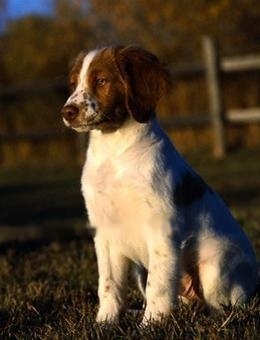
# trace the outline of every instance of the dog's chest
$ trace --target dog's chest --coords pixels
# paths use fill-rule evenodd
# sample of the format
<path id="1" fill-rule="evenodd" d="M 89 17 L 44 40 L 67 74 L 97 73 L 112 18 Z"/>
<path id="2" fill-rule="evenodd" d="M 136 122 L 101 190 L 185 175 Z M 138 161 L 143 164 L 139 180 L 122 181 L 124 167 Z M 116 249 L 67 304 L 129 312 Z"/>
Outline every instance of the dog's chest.
<path id="1" fill-rule="evenodd" d="M 101 162 L 97 162 L 93 159 L 88 160 L 84 168 L 82 178 L 82 189 L 86 204 L 90 221 L 94 227 L 102 227 L 111 228 L 120 226 L 120 228 L 125 227 L 133 228 L 134 225 L 142 220 L 147 213 L 145 201 L 149 191 L 149 185 L 144 177 L 138 170 L 138 162 L 128 162 L 124 157 L 112 159 L 108 157 Z"/>

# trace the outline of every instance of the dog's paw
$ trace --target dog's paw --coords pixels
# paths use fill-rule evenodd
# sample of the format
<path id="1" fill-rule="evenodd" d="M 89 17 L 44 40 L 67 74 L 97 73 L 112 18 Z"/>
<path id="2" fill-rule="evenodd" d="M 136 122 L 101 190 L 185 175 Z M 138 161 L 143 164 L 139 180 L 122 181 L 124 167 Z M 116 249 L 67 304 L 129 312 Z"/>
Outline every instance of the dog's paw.
<path id="1" fill-rule="evenodd" d="M 143 317 L 141 324 L 144 328 L 145 327 L 152 323 L 160 323 L 163 317 L 167 316 L 167 314 L 166 313 L 162 313 L 158 311 L 152 311 L 146 310 Z"/>
<path id="2" fill-rule="evenodd" d="M 119 319 L 120 310 L 116 304 L 109 304 L 111 305 L 102 306 L 99 310 L 96 318 L 96 322 L 100 324 L 108 323 L 109 324 L 113 323 L 117 323 Z"/>
<path id="3" fill-rule="evenodd" d="M 100 324 L 110 324 L 117 323 L 119 318 L 118 319 L 118 314 L 114 315 L 116 314 L 106 313 L 98 313 L 96 318 L 96 322 Z"/>
<path id="4" fill-rule="evenodd" d="M 165 304 L 158 306 L 157 304 L 153 304 L 151 307 L 147 306 L 145 310 L 143 318 L 141 324 L 142 326 L 146 326 L 152 323 L 160 323 L 162 320 L 170 315 L 173 309 L 173 305 L 170 303 L 165 303 Z"/>

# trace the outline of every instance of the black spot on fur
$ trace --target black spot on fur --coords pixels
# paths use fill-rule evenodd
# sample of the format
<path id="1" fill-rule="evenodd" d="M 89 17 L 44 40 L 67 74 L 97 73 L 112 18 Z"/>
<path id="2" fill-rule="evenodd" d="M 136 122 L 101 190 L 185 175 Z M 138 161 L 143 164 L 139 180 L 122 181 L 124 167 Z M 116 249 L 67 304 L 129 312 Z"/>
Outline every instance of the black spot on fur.
<path id="1" fill-rule="evenodd" d="M 207 185 L 197 174 L 186 171 L 183 175 L 180 181 L 176 185 L 174 192 L 174 203 L 179 206 L 182 206 L 189 205 L 196 201 L 201 199 L 206 192 L 211 190 Z"/>

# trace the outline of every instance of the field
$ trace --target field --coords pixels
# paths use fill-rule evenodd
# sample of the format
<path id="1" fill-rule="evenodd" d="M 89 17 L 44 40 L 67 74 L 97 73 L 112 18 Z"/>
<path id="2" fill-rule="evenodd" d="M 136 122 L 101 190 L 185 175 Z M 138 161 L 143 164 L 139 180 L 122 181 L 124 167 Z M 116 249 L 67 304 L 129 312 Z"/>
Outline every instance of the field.
<path id="1" fill-rule="evenodd" d="M 139 327 L 141 312 L 136 316 L 128 312 L 118 325 L 101 328 L 94 321 L 97 308 L 97 279 L 96 262 L 91 238 L 84 228 L 85 220 L 83 203 L 80 195 L 79 180 L 80 172 L 78 168 L 62 169 L 44 169 L 22 169 L 16 170 L 0 169 L 0 220 L 1 230 L 0 267 L 0 339 L 13 339 L 259 339 L 260 329 L 260 303 L 259 296 L 254 298 L 248 305 L 237 309 L 226 308 L 224 314 L 213 316 L 195 306 L 179 306 L 169 318 L 163 320 L 162 324 L 143 328 Z M 256 150 L 233 153 L 224 160 L 219 161 L 211 159 L 206 153 L 187 155 L 189 160 L 199 172 L 226 200 L 252 241 L 260 258 L 260 157 Z M 140 308 L 142 304 L 141 298 L 130 277 L 130 286 L 128 300 L 130 310 Z"/>

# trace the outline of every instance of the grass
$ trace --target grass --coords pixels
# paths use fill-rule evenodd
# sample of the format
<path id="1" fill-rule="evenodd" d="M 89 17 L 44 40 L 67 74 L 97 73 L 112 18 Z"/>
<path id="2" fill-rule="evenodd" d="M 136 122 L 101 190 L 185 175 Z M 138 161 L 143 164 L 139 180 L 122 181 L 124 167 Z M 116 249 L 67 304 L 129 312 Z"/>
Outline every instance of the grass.
<path id="1" fill-rule="evenodd" d="M 0 173 L 0 218 L 1 232 L 9 228 L 10 232 L 17 233 L 1 244 L 0 252 L 0 339 L 7 339 L 219 339 L 258 339 L 260 332 L 260 297 L 256 297 L 246 306 L 235 309 L 227 308 L 223 314 L 212 316 L 194 306 L 180 305 L 169 318 L 165 319 L 160 325 L 155 324 L 143 329 L 139 325 L 141 314 L 135 315 L 128 313 L 123 317 L 118 325 L 102 328 L 94 322 L 98 303 L 97 294 L 97 272 L 95 255 L 91 238 L 83 229 L 85 220 L 79 185 L 79 169 L 72 169 L 68 171 L 63 169 L 33 170 L 6 171 L 2 169 Z M 216 161 L 205 155 L 189 155 L 189 160 L 208 182 L 223 195 L 251 239 L 259 258 L 260 254 L 260 238 L 259 234 L 260 218 L 260 156 L 253 151 L 233 154 L 223 161 Z M 130 288 L 128 292 L 128 308 L 133 309 L 140 308 L 142 304 L 141 298 L 134 284 L 130 278 Z M 29 227 L 42 229 L 41 237 L 33 237 L 25 233 L 22 239 L 17 236 Z M 67 229 L 72 228 L 74 232 L 69 233 L 64 231 L 64 224 Z M 59 229 L 60 233 L 51 234 L 52 229 Z M 80 232 L 75 232 L 75 224 L 77 227 Z"/>
<path id="2" fill-rule="evenodd" d="M 36 243 L 32 242 L 4 247 L 0 259 L 1 284 L 0 311 L 0 338 L 21 339 L 174 339 L 221 339 L 256 339 L 259 334 L 260 320 L 260 301 L 256 297 L 248 306 L 235 309 L 227 308 L 223 315 L 215 316 L 210 316 L 205 312 L 196 310 L 195 306 L 191 307 L 183 306 L 178 307 L 175 312 L 160 325 L 153 325 L 145 329 L 139 327 L 140 316 L 136 317 L 130 314 L 126 315 L 118 325 L 104 328 L 100 328 L 94 321 L 97 307 L 97 274 L 92 241 L 86 238 L 67 241 L 56 241 Z M 128 294 L 129 308 L 137 308 L 141 306 L 141 298 L 133 285 Z"/>

